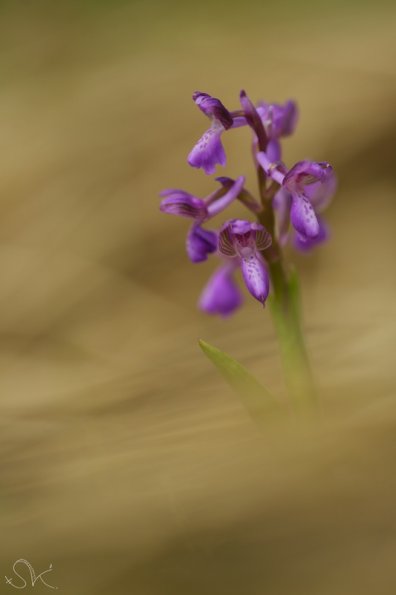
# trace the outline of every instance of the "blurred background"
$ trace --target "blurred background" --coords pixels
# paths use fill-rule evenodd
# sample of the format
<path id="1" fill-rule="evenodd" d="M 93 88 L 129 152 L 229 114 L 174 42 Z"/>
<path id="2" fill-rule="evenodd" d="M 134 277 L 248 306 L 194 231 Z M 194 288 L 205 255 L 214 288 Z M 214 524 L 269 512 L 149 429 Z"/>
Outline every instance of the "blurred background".
<path id="1" fill-rule="evenodd" d="M 17 558 L 27 558 L 38 574 L 54 564 L 46 581 L 73 595 L 203 595 L 311 595 L 395 594 L 396 590 L 395 357 L 396 339 L 395 274 L 396 8 L 394 2 L 257 1 L 148 2 L 114 1 L 25 2 L 17 0 L 0 4 L 0 362 L 1 592 L 13 592 L 4 580 Z M 203 197 L 213 189 L 213 180 L 187 166 L 186 156 L 208 123 L 190 99 L 196 88 L 220 97 L 229 109 L 237 109 L 239 89 L 245 88 L 254 100 L 298 100 L 301 115 L 296 134 L 285 142 L 285 160 L 290 164 L 305 157 L 332 162 L 340 178 L 338 194 L 328 213 L 333 241 L 308 256 L 289 255 L 301 270 L 307 338 L 322 398 L 322 418 L 309 425 L 279 423 L 259 432 L 239 401 L 200 352 L 196 340 L 201 337 L 237 357 L 272 390 L 285 394 L 271 319 L 251 298 L 237 315 L 226 321 L 205 316 L 196 309 L 197 297 L 216 263 L 192 266 L 183 252 L 187 222 L 158 213 L 158 193 L 163 187 L 181 187 Z M 229 176 L 247 174 L 249 187 L 255 189 L 247 129 L 225 136 Z M 48 592 L 39 582 L 35 591 Z"/>

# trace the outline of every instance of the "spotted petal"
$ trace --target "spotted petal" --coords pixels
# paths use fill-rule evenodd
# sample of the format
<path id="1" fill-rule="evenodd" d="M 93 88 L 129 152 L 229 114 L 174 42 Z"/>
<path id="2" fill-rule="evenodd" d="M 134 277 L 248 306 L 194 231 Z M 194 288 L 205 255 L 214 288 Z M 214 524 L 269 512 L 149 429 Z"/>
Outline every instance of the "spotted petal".
<path id="1" fill-rule="evenodd" d="M 226 155 L 221 140 L 221 135 L 224 131 L 224 127 L 221 125 L 215 124 L 205 132 L 192 149 L 188 157 L 188 162 L 192 167 L 201 168 L 204 170 L 207 175 L 214 174 L 217 164 L 225 166 L 226 162 Z"/>
<path id="2" fill-rule="evenodd" d="M 319 232 L 319 224 L 314 210 L 309 200 L 304 195 L 296 194 L 292 194 L 292 203 L 290 215 L 291 215 L 291 221 L 295 229 L 304 236 L 311 238 L 315 238 Z"/>
<path id="3" fill-rule="evenodd" d="M 253 254 L 248 257 L 241 260 L 241 266 L 244 280 L 248 290 L 254 298 L 264 304 L 269 292 L 269 276 L 263 261 L 257 254 Z"/>

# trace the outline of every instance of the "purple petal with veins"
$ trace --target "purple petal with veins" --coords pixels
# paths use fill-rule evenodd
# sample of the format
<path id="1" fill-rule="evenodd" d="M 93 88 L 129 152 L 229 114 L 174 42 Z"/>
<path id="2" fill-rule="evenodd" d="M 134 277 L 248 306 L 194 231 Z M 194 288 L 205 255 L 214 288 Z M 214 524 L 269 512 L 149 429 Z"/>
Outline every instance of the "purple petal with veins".
<path id="1" fill-rule="evenodd" d="M 233 119 L 229 112 L 225 107 L 220 100 L 205 93 L 196 91 L 193 95 L 193 99 L 196 104 L 203 113 L 211 119 L 219 121 L 225 130 L 229 128 L 233 125 Z"/>
<path id="2" fill-rule="evenodd" d="M 207 215 L 207 208 L 204 201 L 182 190 L 176 189 L 166 189 L 159 194 L 166 197 L 160 202 L 160 210 L 165 213 L 175 215 L 196 219 L 204 219 Z"/>

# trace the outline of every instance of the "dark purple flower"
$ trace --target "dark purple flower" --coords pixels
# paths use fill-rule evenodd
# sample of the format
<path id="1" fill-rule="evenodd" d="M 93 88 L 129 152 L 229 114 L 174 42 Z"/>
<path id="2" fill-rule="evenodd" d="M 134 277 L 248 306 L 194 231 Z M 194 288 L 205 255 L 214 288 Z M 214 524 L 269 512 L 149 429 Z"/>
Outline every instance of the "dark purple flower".
<path id="1" fill-rule="evenodd" d="M 288 172 L 282 163 L 273 163 L 264 152 L 257 154 L 257 159 L 267 175 L 280 184 L 290 195 L 291 201 L 284 192 L 281 198 L 290 202 L 290 218 L 293 226 L 299 234 L 307 238 L 316 238 L 319 234 L 320 228 L 316 210 L 320 208 L 320 204 L 328 200 L 335 188 L 334 171 L 328 162 L 319 162 L 303 161 L 296 163 Z"/>
<path id="2" fill-rule="evenodd" d="M 238 257 L 240 261 L 243 277 L 248 290 L 257 300 L 264 304 L 269 292 L 269 279 L 267 270 L 260 252 L 270 246 L 272 242 L 271 236 L 261 224 L 248 222 L 243 220 L 230 220 L 221 228 L 219 236 L 219 250 L 224 256 L 231 257 Z"/>
<path id="3" fill-rule="evenodd" d="M 186 246 L 188 255 L 192 262 L 201 262 L 207 259 L 207 255 L 217 250 L 217 234 L 200 227 L 202 223 L 212 218 L 226 208 L 239 194 L 243 189 L 245 180 L 244 176 L 241 176 L 225 186 L 222 182 L 220 188 L 203 199 L 194 196 L 189 193 L 179 189 L 166 189 L 159 194 L 164 197 L 160 205 L 160 210 L 168 214 L 191 218 L 194 222 L 187 236 Z"/>
<path id="4" fill-rule="evenodd" d="M 192 149 L 188 157 L 188 163 L 192 166 L 198 168 L 202 168 L 206 174 L 210 174 L 214 173 L 217 164 L 226 165 L 226 156 L 221 141 L 221 134 L 226 130 L 232 127 L 233 123 L 233 119 L 231 115 L 221 102 L 220 100 L 202 92 L 194 92 L 193 99 L 202 112 L 211 119 L 211 127 L 205 132 Z"/>
<path id="5" fill-rule="evenodd" d="M 233 275 L 235 268 L 234 262 L 232 261 L 225 264 L 216 270 L 209 280 L 202 293 L 199 300 L 199 308 L 209 314 L 218 314 L 225 317 L 233 313 L 243 302 L 243 297 L 239 288 L 234 279 Z"/>

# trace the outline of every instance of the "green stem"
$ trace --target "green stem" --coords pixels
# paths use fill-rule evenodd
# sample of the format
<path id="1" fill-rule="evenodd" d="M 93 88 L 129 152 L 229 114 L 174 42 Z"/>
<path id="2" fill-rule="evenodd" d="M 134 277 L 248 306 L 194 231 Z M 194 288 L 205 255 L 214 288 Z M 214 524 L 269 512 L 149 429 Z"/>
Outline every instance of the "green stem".
<path id="1" fill-rule="evenodd" d="M 263 257 L 267 261 L 272 283 L 272 293 L 269 302 L 279 343 L 283 367 L 287 386 L 295 410 L 312 410 L 317 398 L 302 328 L 299 288 L 297 273 L 288 273 L 285 269 L 281 247 L 276 240 L 275 227 L 275 219 L 273 207 L 273 199 L 279 186 L 277 182 L 268 183 L 264 170 L 259 165 L 257 171 L 259 192 L 263 209 L 257 214 L 258 221 L 268 230 L 273 239 L 272 245 L 263 252 Z M 262 150 L 267 150 L 264 140 Z M 259 132 L 256 131 L 257 137 L 260 138 Z"/>
<path id="2" fill-rule="evenodd" d="M 273 290 L 270 306 L 278 338 L 287 386 L 295 409 L 300 410 L 312 409 L 316 401 L 316 393 L 302 329 L 300 301 L 298 281 L 296 273 L 287 275 L 281 260 L 268 263 L 272 282 Z"/>

